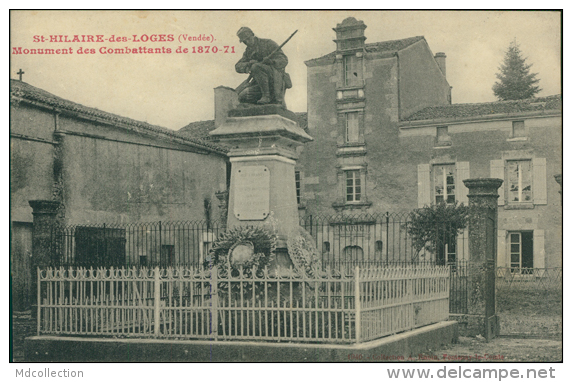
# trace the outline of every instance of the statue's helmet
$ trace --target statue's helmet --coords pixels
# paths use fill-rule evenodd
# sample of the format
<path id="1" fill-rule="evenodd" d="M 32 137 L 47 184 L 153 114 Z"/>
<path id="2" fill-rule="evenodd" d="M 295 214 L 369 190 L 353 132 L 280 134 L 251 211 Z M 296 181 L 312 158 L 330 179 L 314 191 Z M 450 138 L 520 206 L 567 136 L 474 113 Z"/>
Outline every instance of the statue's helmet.
<path id="1" fill-rule="evenodd" d="M 247 39 L 249 37 L 254 36 L 254 34 L 250 28 L 246 27 L 242 27 L 238 30 L 237 35 L 239 38 L 239 42 L 241 43 Z"/>

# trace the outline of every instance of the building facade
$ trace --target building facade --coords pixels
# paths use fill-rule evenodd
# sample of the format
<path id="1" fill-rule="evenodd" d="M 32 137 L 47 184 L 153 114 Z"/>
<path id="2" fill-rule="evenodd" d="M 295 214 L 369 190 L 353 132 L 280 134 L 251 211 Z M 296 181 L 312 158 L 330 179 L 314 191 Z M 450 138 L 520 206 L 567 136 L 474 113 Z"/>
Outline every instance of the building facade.
<path id="1" fill-rule="evenodd" d="M 365 24 L 349 17 L 336 27 L 336 51 L 308 62 L 308 132 L 315 140 L 305 146 L 298 164 L 296 178 L 301 216 L 374 214 L 384 212 L 405 212 L 436 203 L 468 202 L 464 179 L 479 177 L 503 178 L 504 182 L 499 192 L 498 266 L 518 268 L 560 267 L 562 263 L 562 228 L 561 187 L 553 178 L 562 172 L 562 105 L 560 96 L 513 101 L 472 104 L 451 104 L 451 89 L 446 79 L 445 53 L 432 54 L 423 36 L 365 45 Z M 373 229 L 382 232 L 372 240 L 362 240 L 369 249 L 347 240 L 338 251 L 341 258 L 344 253 L 359 253 L 365 261 L 390 256 L 384 227 L 365 222 Z M 457 260 L 469 259 L 467 231 L 447 245 Z"/>
<path id="2" fill-rule="evenodd" d="M 168 221 L 192 221 L 205 219 L 205 205 L 213 203 L 212 216 L 218 216 L 216 209 L 219 204 L 214 193 L 227 190 L 227 152 L 218 146 L 180 135 L 167 129 L 104 112 L 63 99 L 21 81 L 10 80 L 10 109 L 10 210 L 12 277 L 16 302 L 29 282 L 33 216 L 29 200 L 52 200 L 60 202 L 58 218 L 61 225 L 82 225 Z"/>
<path id="3" fill-rule="evenodd" d="M 322 57 L 307 61 L 308 77 L 308 132 L 315 140 L 304 147 L 299 164 L 302 205 L 306 207 L 306 213 L 318 214 L 370 210 L 382 211 L 397 210 L 411 205 L 416 201 L 403 189 L 409 186 L 404 179 L 407 162 L 401 163 L 389 159 L 402 157 L 397 124 L 400 120 L 428 106 L 449 104 L 451 99 L 451 89 L 445 77 L 445 59 L 442 53 L 435 58 L 423 36 L 379 43 L 365 44 L 365 24 L 350 17 L 336 27 L 336 51 Z"/>
<path id="4" fill-rule="evenodd" d="M 448 203 L 458 201 L 467 203 L 466 189 L 462 183 L 463 179 L 483 177 L 498 178 L 504 181 L 499 190 L 498 209 L 498 266 L 514 268 L 553 268 L 562 266 L 562 225 L 561 186 L 554 178 L 562 172 L 562 104 L 560 95 L 526 100 L 454 105 L 426 108 L 398 123 L 401 146 L 405 152 L 423 158 L 417 166 L 417 208 L 444 201 Z"/>

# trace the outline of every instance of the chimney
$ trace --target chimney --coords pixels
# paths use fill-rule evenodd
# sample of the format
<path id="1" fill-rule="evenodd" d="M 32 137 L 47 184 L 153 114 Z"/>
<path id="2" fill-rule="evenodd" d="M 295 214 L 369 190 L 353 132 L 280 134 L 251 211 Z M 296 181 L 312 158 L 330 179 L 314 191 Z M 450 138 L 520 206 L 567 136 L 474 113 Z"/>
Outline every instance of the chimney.
<path id="1" fill-rule="evenodd" d="M 434 57 L 444 76 L 446 77 L 446 54 L 442 52 L 437 52 Z"/>
<path id="2" fill-rule="evenodd" d="M 216 129 L 225 122 L 228 116 L 228 112 L 233 109 L 239 104 L 238 100 L 238 96 L 234 89 L 224 86 L 219 86 L 214 89 L 215 127 Z"/>

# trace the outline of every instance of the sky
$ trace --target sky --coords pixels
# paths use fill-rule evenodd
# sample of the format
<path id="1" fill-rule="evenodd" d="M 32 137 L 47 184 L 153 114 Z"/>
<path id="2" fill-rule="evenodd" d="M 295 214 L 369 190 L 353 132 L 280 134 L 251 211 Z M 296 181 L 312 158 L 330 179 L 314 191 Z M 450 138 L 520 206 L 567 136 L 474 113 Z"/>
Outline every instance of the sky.
<path id="1" fill-rule="evenodd" d="M 191 122 L 214 119 L 214 88 L 223 85 L 235 88 L 247 77 L 234 71 L 234 65 L 241 57 L 245 46 L 239 43 L 236 32 L 241 26 L 249 26 L 259 37 L 272 39 L 280 45 L 294 30 L 299 31 L 283 49 L 289 60 L 288 70 L 294 85 L 285 95 L 288 109 L 297 112 L 307 111 L 306 60 L 319 57 L 335 50 L 335 33 L 332 29 L 350 15 L 368 25 L 365 34 L 369 43 L 419 36 L 424 36 L 433 54 L 444 51 L 447 56 L 447 77 L 452 89 L 452 103 L 470 103 L 496 101 L 492 89 L 499 66 L 510 43 L 516 40 L 533 73 L 538 73 L 542 90 L 537 96 L 561 94 L 561 21 L 559 12 L 531 11 L 349 11 L 44 11 L 11 11 L 10 26 L 10 78 L 18 79 L 17 70 L 24 70 L 23 81 L 63 98 L 108 112 L 176 130 Z M 170 54 L 102 54 L 99 49 L 126 48 L 135 49 L 140 47 L 172 49 Z M 40 48 L 71 49 L 73 54 L 48 55 L 14 54 L 14 47 L 25 49 Z M 70 41 L 77 35 L 102 35 L 105 42 L 48 42 L 52 35 L 68 36 Z M 172 35 L 173 41 L 143 42 L 144 36 L 165 35 L 166 40 Z M 184 41 L 185 36 L 214 36 L 214 41 Z M 198 46 L 217 46 L 218 53 L 198 53 Z M 129 37 L 127 42 L 109 42 L 112 36 Z M 95 54 L 77 54 L 80 47 L 94 50 Z M 188 53 L 175 53 L 178 47 L 189 49 Z"/>

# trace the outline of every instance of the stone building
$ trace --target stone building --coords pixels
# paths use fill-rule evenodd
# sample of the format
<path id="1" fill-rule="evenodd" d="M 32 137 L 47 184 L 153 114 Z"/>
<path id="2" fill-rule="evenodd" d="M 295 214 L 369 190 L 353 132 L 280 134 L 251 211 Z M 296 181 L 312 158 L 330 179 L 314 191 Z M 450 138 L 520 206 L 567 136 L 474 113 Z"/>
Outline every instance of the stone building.
<path id="1" fill-rule="evenodd" d="M 87 107 L 58 97 L 21 81 L 10 80 L 10 210 L 12 277 L 15 302 L 21 301 L 20 296 L 30 281 L 29 264 L 31 252 L 33 214 L 29 200 L 51 200 L 59 202 L 58 222 L 63 225 L 72 225 L 106 223 L 126 223 L 162 221 L 205 220 L 205 201 L 212 201 L 215 209 L 218 204 L 215 193 L 227 189 L 227 162 L 226 151 L 218 146 L 183 136 L 170 130 Z"/>
<path id="2" fill-rule="evenodd" d="M 463 183 L 464 178 L 491 177 L 504 179 L 504 185 L 499 191 L 498 266 L 536 268 L 562 266 L 562 216 L 560 187 L 553 177 L 562 173 L 562 107 L 560 95 L 529 100 L 471 104 L 451 104 L 451 88 L 446 79 L 446 57 L 444 53 L 432 54 L 424 37 L 365 44 L 364 23 L 349 17 L 336 27 L 336 50 L 328 55 L 307 61 L 308 73 L 308 132 L 315 140 L 306 145 L 298 164 L 296 182 L 299 190 L 301 215 L 323 215 L 410 211 L 415 208 L 440 202 L 467 202 L 467 189 Z M 450 251 L 458 253 L 457 259 L 468 259 L 468 241 L 465 233 L 447 245 Z M 348 243 L 366 259 L 375 252 Z M 380 257 L 384 252 L 383 244 L 388 238 L 379 236 Z"/>
<path id="3" fill-rule="evenodd" d="M 446 77 L 446 54 L 433 54 L 423 36 L 390 41 L 365 43 L 365 23 L 349 17 L 335 27 L 335 50 L 327 55 L 307 61 L 308 113 L 297 113 L 300 123 L 315 141 L 306 143 L 300 153 L 295 180 L 301 217 L 308 221 L 324 223 L 317 241 L 321 253 L 331 253 L 334 260 L 358 258 L 368 260 L 391 259 L 388 241 L 392 240 L 385 224 L 335 226 L 310 217 L 409 212 L 416 208 L 440 202 L 469 202 L 463 179 L 479 177 L 503 178 L 505 184 L 499 191 L 498 266 L 534 268 L 559 267 L 562 263 L 562 219 L 561 194 L 562 152 L 562 105 L 560 95 L 527 100 L 454 105 L 451 101 L 451 88 Z M 215 120 L 191 123 L 180 131 L 195 137 L 205 137 L 224 116 L 224 109 L 233 103 L 233 91 L 218 86 L 215 90 Z M 458 260 L 469 259 L 467 232 L 447 244 L 446 256 L 455 254 Z M 357 231 L 340 238 L 352 229 Z"/>
<path id="4" fill-rule="evenodd" d="M 422 37 L 365 44 L 365 24 L 353 18 L 347 18 L 334 29 L 336 33 L 336 50 L 329 54 L 306 62 L 308 73 L 308 132 L 316 140 L 306 145 L 300 159 L 301 198 L 307 214 L 330 214 L 338 212 L 358 212 L 368 210 L 387 211 L 410 208 L 417 201 L 407 190 L 410 186 L 402 179 L 409 167 L 402 157 L 407 155 L 400 146 L 397 122 L 428 106 L 451 104 L 451 89 L 445 76 L 445 55 L 441 53 L 433 56 L 426 40 Z"/>
<path id="5" fill-rule="evenodd" d="M 562 101 L 560 95 L 526 100 L 470 104 L 461 104 L 426 108 L 403 119 L 398 123 L 400 148 L 418 161 L 416 170 L 411 164 L 409 172 L 415 179 L 407 178 L 411 187 L 417 182 L 417 207 L 444 200 L 448 202 L 459 201 L 467 203 L 466 189 L 462 183 L 463 179 L 481 177 L 501 178 L 505 181 L 499 190 L 498 235 L 497 245 L 498 251 L 497 265 L 501 267 L 524 268 L 550 268 L 562 266 L 562 226 L 561 187 L 554 178 L 562 172 Z"/>

